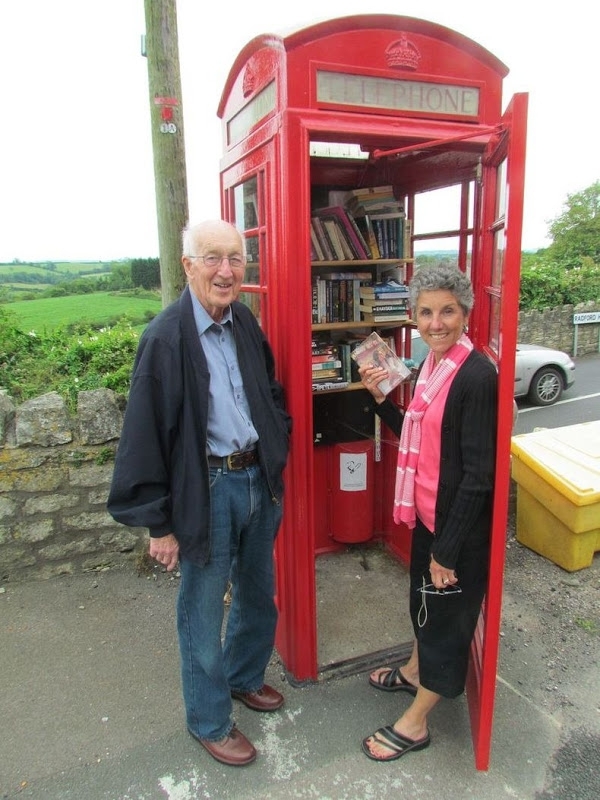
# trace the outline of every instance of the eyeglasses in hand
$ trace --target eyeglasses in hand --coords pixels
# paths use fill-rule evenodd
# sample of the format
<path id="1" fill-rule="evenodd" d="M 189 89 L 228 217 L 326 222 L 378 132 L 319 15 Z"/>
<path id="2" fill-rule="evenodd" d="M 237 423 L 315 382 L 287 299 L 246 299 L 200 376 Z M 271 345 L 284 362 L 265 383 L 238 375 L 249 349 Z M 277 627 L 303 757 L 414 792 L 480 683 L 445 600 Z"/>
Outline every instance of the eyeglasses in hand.
<path id="1" fill-rule="evenodd" d="M 424 594 L 441 595 L 449 595 L 461 593 L 462 591 L 461 587 L 456 584 L 447 586 L 440 589 L 435 587 L 433 583 L 429 583 L 417 588 L 417 591 Z"/>

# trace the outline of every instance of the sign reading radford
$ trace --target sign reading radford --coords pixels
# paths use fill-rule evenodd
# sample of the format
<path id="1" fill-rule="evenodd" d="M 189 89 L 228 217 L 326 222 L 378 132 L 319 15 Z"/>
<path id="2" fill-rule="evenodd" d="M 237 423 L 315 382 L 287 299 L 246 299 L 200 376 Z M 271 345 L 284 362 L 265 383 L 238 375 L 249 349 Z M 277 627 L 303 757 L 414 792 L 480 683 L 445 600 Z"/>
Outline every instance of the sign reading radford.
<path id="1" fill-rule="evenodd" d="M 590 312 L 575 313 L 573 317 L 573 324 L 576 325 L 590 323 L 596 323 L 600 322 L 600 311 L 596 311 Z"/>

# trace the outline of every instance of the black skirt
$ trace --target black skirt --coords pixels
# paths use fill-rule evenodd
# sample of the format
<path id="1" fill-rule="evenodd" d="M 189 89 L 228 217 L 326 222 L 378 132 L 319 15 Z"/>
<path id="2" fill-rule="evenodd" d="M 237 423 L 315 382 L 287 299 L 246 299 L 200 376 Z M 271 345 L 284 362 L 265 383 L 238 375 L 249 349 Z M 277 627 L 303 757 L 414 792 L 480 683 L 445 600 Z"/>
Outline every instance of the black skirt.
<path id="1" fill-rule="evenodd" d="M 463 543 L 456 567 L 456 573 L 461 593 L 424 594 L 418 590 L 424 584 L 431 583 L 429 568 L 433 535 L 418 518 L 412 539 L 410 573 L 410 613 L 418 648 L 419 664 L 419 680 L 424 687 L 446 698 L 456 697 L 464 691 L 470 646 L 477 623 L 487 584 L 489 555 L 489 523 L 478 526 L 476 532 Z"/>

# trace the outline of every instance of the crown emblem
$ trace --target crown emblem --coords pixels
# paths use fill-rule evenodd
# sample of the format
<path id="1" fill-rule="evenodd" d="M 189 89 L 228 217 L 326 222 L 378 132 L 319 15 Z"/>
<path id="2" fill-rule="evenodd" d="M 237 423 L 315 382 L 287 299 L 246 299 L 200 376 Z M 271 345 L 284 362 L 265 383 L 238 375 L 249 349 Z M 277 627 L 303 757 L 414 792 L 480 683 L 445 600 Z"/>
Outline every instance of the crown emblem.
<path id="1" fill-rule="evenodd" d="M 254 91 L 256 84 L 256 78 L 255 73 L 250 64 L 248 64 L 244 72 L 242 88 L 244 98 L 248 97 Z"/>
<path id="2" fill-rule="evenodd" d="M 418 68 L 421 55 L 416 45 L 408 40 L 406 35 L 402 33 L 401 38 L 391 43 L 385 50 L 385 54 L 388 66 L 398 68 L 415 70 Z"/>

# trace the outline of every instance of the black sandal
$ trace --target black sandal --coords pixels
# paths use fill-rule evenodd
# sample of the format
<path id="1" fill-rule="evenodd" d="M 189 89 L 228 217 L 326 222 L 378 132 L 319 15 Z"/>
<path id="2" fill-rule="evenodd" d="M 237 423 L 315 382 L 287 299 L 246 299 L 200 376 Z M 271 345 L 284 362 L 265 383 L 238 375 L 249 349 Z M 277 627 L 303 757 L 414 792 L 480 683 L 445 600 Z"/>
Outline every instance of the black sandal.
<path id="1" fill-rule="evenodd" d="M 377 680 L 369 677 L 369 684 L 375 688 L 387 692 L 406 691 L 414 697 L 417 693 L 418 688 L 414 685 L 405 679 L 401 672 L 399 667 L 395 668 L 390 668 L 387 673 L 383 672 L 379 675 Z"/>
<path id="2" fill-rule="evenodd" d="M 391 725 L 378 729 L 375 733 L 363 740 L 362 745 L 363 751 L 370 759 L 381 762 L 386 762 L 395 760 L 411 751 L 416 751 L 424 749 L 428 747 L 430 743 L 430 735 L 428 730 L 424 737 L 418 740 L 413 740 L 400 734 Z M 390 751 L 390 755 L 382 756 L 378 756 L 371 752 L 368 743 L 370 739 L 386 748 Z"/>

